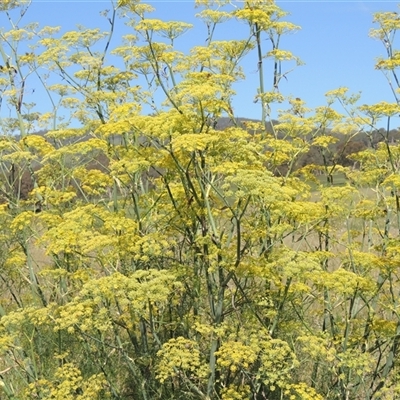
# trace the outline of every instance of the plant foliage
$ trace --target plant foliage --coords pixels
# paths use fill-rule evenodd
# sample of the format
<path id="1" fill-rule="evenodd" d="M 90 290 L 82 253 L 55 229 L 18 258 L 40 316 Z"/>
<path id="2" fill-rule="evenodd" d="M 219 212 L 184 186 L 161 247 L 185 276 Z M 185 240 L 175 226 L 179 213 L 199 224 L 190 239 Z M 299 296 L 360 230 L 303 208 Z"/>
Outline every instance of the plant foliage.
<path id="1" fill-rule="evenodd" d="M 109 21 L 109 32 L 82 27 L 61 34 L 58 27 L 23 26 L 23 16 L 30 10 L 27 2 L 3 1 L 0 10 L 9 18 L 11 28 L 0 31 L 0 93 L 2 97 L 0 151 L 0 248 L 0 397 L 7 399 L 221 399 L 225 400 L 248 399 L 392 399 L 400 396 L 399 371 L 400 317 L 399 313 L 400 211 L 400 148 L 391 135 L 391 118 L 400 113 L 397 71 L 400 59 L 394 40 L 400 21 L 397 13 L 379 13 L 374 16 L 376 26 L 370 36 L 382 41 L 388 54 L 375 65 L 386 75 L 396 101 L 357 106 L 358 99 L 342 87 L 326 94 L 326 104 L 312 110 L 299 98 L 285 98 L 279 91 L 280 81 L 302 61 L 280 45 L 286 35 L 301 28 L 285 20 L 286 13 L 273 1 L 247 0 L 238 8 L 223 0 L 195 2 L 207 41 L 186 52 L 179 50 L 180 38 L 193 27 L 186 22 L 151 19 L 153 7 L 138 1 L 120 0 L 102 15 Z M 246 77 L 243 59 L 255 54 L 260 87 L 254 89 L 256 107 L 260 107 L 260 121 L 239 121 L 233 103 L 236 83 Z M 30 80 L 39 81 L 52 106 L 44 113 L 34 104 L 25 102 Z M 249 33 L 240 40 L 214 40 L 215 33 L 228 23 L 246 24 Z M 113 48 L 116 26 L 124 19 L 131 31 Z M 346 152 L 360 134 L 371 140 L 359 151 Z M 288 104 L 275 121 L 270 107 L 278 103 Z M 319 164 L 301 162 L 310 151 L 319 156 Z M 221 130 L 218 125 L 223 117 L 231 122 Z"/>

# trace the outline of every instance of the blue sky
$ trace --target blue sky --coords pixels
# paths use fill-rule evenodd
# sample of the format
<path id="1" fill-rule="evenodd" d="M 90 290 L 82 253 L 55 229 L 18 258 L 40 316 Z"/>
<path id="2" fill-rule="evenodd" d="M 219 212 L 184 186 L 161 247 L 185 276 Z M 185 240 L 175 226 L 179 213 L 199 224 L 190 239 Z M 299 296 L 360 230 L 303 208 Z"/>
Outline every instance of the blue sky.
<path id="1" fill-rule="evenodd" d="M 284 94 L 302 98 L 310 108 L 325 104 L 324 93 L 342 86 L 348 86 L 353 93 L 362 92 L 360 103 L 372 104 L 383 100 L 395 101 L 389 87 L 382 73 L 373 68 L 376 57 L 384 55 L 385 49 L 381 43 L 367 36 L 372 27 L 373 12 L 398 10 L 397 2 L 379 1 L 277 1 L 278 6 L 291 14 L 286 19 L 301 26 L 301 30 L 282 39 L 281 48 L 289 50 L 304 61 L 305 65 L 297 68 L 288 75 L 288 80 L 281 80 L 280 90 Z M 99 15 L 100 11 L 110 7 L 110 1 L 50 1 L 34 0 L 24 19 L 25 22 L 35 21 L 43 25 L 61 25 L 63 31 L 73 30 L 77 23 L 91 28 L 99 27 L 107 31 L 108 27 L 105 19 Z M 181 49 L 187 51 L 192 45 L 205 45 L 206 29 L 194 16 L 199 10 L 194 9 L 194 1 L 146 1 L 157 9 L 150 17 L 171 20 L 180 20 L 196 24 L 195 28 L 183 36 L 178 43 Z M 257 60 L 255 53 L 249 55 L 244 67 L 247 73 L 247 80 L 235 85 L 238 95 L 234 103 L 234 111 L 237 116 L 256 118 L 260 116 L 259 106 L 253 102 L 258 84 L 257 77 Z M 247 26 L 236 22 L 220 26 L 217 38 L 238 38 L 247 33 Z M 121 35 L 128 32 L 120 20 L 112 46 L 118 45 Z M 271 70 L 267 64 L 264 71 L 269 83 L 272 79 Z M 4 16 L 0 16 L 0 22 L 3 27 L 7 26 Z M 267 40 L 263 43 L 265 52 L 269 50 Z"/>

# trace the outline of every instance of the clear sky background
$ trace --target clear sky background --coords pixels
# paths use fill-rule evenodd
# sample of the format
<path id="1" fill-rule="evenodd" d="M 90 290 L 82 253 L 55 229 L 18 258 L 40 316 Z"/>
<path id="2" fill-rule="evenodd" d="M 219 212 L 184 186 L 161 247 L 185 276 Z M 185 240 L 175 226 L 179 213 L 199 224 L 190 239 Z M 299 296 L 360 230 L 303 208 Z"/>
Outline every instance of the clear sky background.
<path id="1" fill-rule="evenodd" d="M 286 19 L 301 26 L 301 31 L 282 37 L 281 48 L 291 51 L 303 60 L 305 65 L 297 68 L 288 75 L 288 80 L 281 80 L 280 89 L 283 94 L 302 98 L 310 108 L 325 104 L 324 92 L 343 86 L 349 87 L 351 93 L 361 92 L 360 104 L 371 104 L 384 100 L 392 102 L 394 99 L 383 73 L 374 69 L 375 58 L 385 55 L 385 49 L 380 42 L 368 36 L 370 29 L 374 27 L 372 13 L 382 11 L 398 11 L 398 3 L 390 1 L 277 1 L 278 6 L 291 14 Z M 23 21 L 35 21 L 43 25 L 61 25 L 63 32 L 74 29 L 77 23 L 91 28 L 99 27 L 108 31 L 108 24 L 105 18 L 100 16 L 100 11 L 111 7 L 109 1 L 34 0 Z M 178 42 L 178 46 L 185 51 L 196 45 L 204 45 L 207 36 L 204 24 L 193 16 L 200 10 L 194 8 L 194 1 L 159 1 L 146 1 L 157 9 L 148 17 L 169 20 L 180 20 L 195 24 L 195 28 L 183 36 Z M 235 86 L 238 95 L 234 103 L 234 111 L 237 116 L 253 118 L 260 118 L 260 106 L 253 103 L 258 83 L 256 53 L 249 55 L 244 65 L 248 78 Z M 236 21 L 220 26 L 216 38 L 224 39 L 235 38 L 245 38 L 249 27 Z M 129 29 L 120 20 L 111 47 L 117 46 L 122 35 L 128 33 Z M 268 91 L 272 85 L 272 68 L 266 63 L 265 70 Z M 0 24 L 6 29 L 7 23 L 1 15 Z M 265 53 L 270 49 L 268 41 L 263 44 Z"/>

